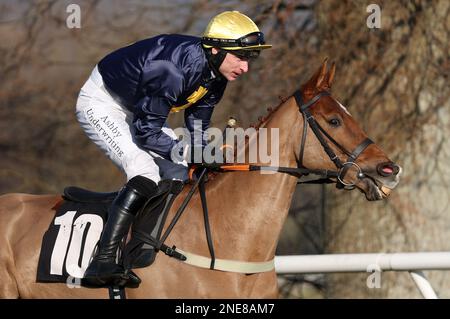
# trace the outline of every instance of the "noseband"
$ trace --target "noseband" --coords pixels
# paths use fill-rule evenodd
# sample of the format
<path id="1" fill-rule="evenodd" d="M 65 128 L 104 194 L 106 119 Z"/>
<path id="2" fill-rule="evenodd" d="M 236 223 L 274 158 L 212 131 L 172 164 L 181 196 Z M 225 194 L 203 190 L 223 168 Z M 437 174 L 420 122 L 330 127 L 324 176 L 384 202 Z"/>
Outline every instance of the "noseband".
<path id="1" fill-rule="evenodd" d="M 303 160 L 307 131 L 307 123 L 317 138 L 330 159 L 335 165 L 338 170 L 335 172 L 329 171 L 326 178 L 337 177 L 336 188 L 354 189 L 356 183 L 348 183 L 344 181 L 344 177 L 352 165 L 358 170 L 357 176 L 360 180 L 366 176 L 358 164 L 354 163 L 369 145 L 373 143 L 372 139 L 367 138 L 362 142 L 351 152 L 348 151 L 325 131 L 314 118 L 309 109 L 312 106 L 324 96 L 328 96 L 331 94 L 324 90 L 305 103 L 304 102 L 300 90 L 298 90 L 294 93 L 294 97 L 301 113 L 304 121 L 303 131 L 300 148 L 298 164 L 298 167 L 308 171 L 308 169 L 303 166 Z M 327 139 L 330 141 L 344 153 L 348 156 L 347 160 L 343 163 L 328 144 Z M 311 170 L 312 173 L 315 170 Z"/>

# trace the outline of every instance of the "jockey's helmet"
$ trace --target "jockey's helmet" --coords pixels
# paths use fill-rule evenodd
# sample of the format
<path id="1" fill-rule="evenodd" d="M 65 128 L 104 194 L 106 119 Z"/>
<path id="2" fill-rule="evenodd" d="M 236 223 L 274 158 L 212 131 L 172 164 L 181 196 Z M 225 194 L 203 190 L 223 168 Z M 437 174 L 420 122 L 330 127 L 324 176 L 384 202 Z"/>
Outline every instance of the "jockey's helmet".
<path id="1" fill-rule="evenodd" d="M 202 38 L 202 43 L 205 49 L 215 47 L 233 51 L 237 50 L 250 51 L 256 51 L 259 53 L 260 50 L 271 48 L 273 45 L 265 44 L 264 35 L 253 21 L 247 16 L 237 11 L 226 11 L 213 17 L 206 28 Z"/>

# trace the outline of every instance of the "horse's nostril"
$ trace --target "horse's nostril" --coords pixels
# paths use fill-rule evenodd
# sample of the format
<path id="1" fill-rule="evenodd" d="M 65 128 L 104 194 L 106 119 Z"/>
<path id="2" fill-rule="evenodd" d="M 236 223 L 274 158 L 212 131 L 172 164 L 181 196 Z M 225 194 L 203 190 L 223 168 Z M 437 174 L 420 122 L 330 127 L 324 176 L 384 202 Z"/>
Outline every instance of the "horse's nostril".
<path id="1" fill-rule="evenodd" d="M 377 170 L 379 174 L 386 177 L 389 176 L 393 175 L 397 175 L 399 171 L 399 166 L 391 162 L 386 162 L 388 163 L 382 163 L 377 166 Z"/>

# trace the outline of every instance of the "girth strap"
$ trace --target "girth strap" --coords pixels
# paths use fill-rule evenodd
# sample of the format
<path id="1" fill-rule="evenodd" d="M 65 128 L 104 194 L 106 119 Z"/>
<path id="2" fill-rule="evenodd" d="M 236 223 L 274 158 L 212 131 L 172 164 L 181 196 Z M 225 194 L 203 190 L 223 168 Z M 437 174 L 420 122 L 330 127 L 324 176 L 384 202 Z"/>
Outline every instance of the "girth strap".
<path id="1" fill-rule="evenodd" d="M 275 268 L 274 259 L 268 261 L 260 262 L 250 262 L 233 260 L 219 259 L 215 259 L 215 263 L 214 270 L 218 270 L 223 271 L 239 273 L 248 274 L 267 272 L 271 271 Z M 177 248 L 177 252 L 187 257 L 184 263 L 203 268 L 207 268 L 211 269 L 210 266 L 212 261 L 211 258 L 187 252 Z"/>

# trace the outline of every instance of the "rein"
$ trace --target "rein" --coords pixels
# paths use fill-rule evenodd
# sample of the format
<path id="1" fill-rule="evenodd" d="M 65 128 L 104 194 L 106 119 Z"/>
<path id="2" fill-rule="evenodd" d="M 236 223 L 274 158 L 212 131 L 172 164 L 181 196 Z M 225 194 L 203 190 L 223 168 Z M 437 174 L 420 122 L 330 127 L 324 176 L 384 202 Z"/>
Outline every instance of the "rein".
<path id="1" fill-rule="evenodd" d="M 336 187 L 341 189 L 344 188 L 349 190 L 355 188 L 355 183 L 348 183 L 343 180 L 350 167 L 353 166 L 358 170 L 357 176 L 360 180 L 366 176 L 361 168 L 355 162 L 368 146 L 374 142 L 371 139 L 367 138 L 362 142 L 351 152 L 347 150 L 325 131 L 316 120 L 308 109 L 325 96 L 330 96 L 330 92 L 324 91 L 319 93 L 306 103 L 304 103 L 300 90 L 298 90 L 293 94 L 304 121 L 303 132 L 301 141 L 297 167 L 284 167 L 266 166 L 242 164 L 207 164 L 203 163 L 199 166 L 218 172 L 241 171 L 271 171 L 289 174 L 299 178 L 311 174 L 321 176 L 321 179 L 314 180 L 298 183 L 335 183 L 331 178 L 337 178 Z M 326 153 L 330 159 L 335 165 L 338 170 L 310 169 L 303 166 L 303 160 L 308 126 L 310 127 Z M 347 160 L 343 163 L 326 141 L 330 141 L 345 154 L 348 156 Z"/>

